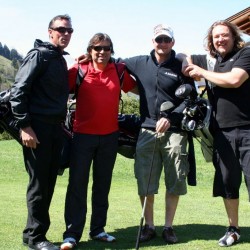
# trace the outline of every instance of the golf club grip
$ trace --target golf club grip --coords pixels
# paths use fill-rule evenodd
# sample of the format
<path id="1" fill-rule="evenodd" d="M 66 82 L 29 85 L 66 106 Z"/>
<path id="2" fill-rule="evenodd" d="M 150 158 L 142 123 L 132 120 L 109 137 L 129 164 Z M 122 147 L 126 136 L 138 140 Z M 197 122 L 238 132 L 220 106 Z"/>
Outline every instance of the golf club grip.
<path id="1" fill-rule="evenodd" d="M 138 234 L 136 242 L 136 246 L 135 249 L 138 250 L 139 248 L 139 243 L 142 229 L 144 218 L 144 216 L 142 216 L 140 222 L 139 231 L 138 229 Z"/>

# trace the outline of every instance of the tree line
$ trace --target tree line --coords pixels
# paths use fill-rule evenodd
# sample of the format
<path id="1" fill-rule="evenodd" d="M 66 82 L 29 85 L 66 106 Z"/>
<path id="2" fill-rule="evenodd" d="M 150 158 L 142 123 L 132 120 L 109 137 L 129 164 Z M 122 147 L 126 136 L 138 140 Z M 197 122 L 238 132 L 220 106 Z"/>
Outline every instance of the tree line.
<path id="1" fill-rule="evenodd" d="M 1 41 L 0 43 L 0 55 L 12 61 L 20 61 L 18 62 L 22 61 L 23 57 L 20 55 L 16 49 L 12 49 L 10 50 L 7 45 L 2 45 Z"/>

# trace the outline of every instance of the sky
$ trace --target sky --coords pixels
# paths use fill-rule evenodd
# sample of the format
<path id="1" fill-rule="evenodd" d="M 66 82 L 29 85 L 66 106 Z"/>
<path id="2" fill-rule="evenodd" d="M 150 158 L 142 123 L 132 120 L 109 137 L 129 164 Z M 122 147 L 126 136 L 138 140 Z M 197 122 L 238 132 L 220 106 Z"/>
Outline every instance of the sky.
<path id="1" fill-rule="evenodd" d="M 3 46 L 7 45 L 9 49 L 16 49 L 23 57 L 33 46 L 35 39 L 40 39 L 44 41 L 48 41 L 48 34 L 47 30 L 50 20 L 55 16 L 59 14 L 70 14 L 72 21 L 72 25 L 74 29 L 70 44 L 65 50 L 70 53 L 71 58 L 75 58 L 85 53 L 89 41 L 94 34 L 98 32 L 103 32 L 108 34 L 111 38 L 114 45 L 115 57 L 128 57 L 149 54 L 153 47 L 152 43 L 153 31 L 154 26 L 161 24 L 165 24 L 174 30 L 175 44 L 173 48 L 177 53 L 180 52 L 200 54 L 205 52 L 203 44 L 207 31 L 214 21 L 225 19 L 237 13 L 250 6 L 249 0 L 152 0 L 72 0 L 68 1 L 62 0 L 45 0 L 41 1 L 27 0 L 0 0 L 0 8 L 1 12 L 0 19 L 1 26 L 0 41 Z M 249 36 L 244 36 L 244 39 L 249 40 Z"/>

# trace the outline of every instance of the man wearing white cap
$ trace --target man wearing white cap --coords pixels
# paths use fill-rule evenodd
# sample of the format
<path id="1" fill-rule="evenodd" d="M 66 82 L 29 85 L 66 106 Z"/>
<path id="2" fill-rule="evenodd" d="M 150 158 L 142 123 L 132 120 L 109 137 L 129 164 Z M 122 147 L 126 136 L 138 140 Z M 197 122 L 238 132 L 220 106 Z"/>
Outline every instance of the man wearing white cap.
<path id="1" fill-rule="evenodd" d="M 172 48 L 175 42 L 173 32 L 171 28 L 162 24 L 158 24 L 154 29 L 154 33 L 152 41 L 154 48 L 149 55 L 137 56 L 129 58 L 115 60 L 124 62 L 130 74 L 135 77 L 138 87 L 140 98 L 140 112 L 142 123 L 136 149 L 135 164 L 135 176 L 137 180 L 139 194 L 144 213 L 145 223 L 140 235 L 139 242 L 149 241 L 157 236 L 154 224 L 153 208 L 154 202 L 154 194 L 158 194 L 160 176 L 164 166 L 166 193 L 166 201 L 165 220 L 162 233 L 162 237 L 167 244 L 173 244 L 178 242 L 173 227 L 173 222 L 179 199 L 179 196 L 187 193 L 186 181 L 189 171 L 189 167 L 187 150 L 188 138 L 187 133 L 181 130 L 180 126 L 185 106 L 184 102 L 175 96 L 176 89 L 181 85 L 188 82 L 193 85 L 193 81 L 183 75 L 181 71 L 182 67 L 182 63 L 176 59 L 176 53 Z M 196 185 L 195 180 L 188 178 L 188 185 Z M 82 55 L 79 60 L 85 58 Z"/>
<path id="2" fill-rule="evenodd" d="M 178 240 L 173 229 L 173 222 L 179 199 L 179 196 L 187 193 L 186 180 L 189 171 L 189 167 L 187 149 L 187 133 L 180 130 L 180 123 L 182 118 L 183 102 L 175 96 L 175 91 L 181 84 L 186 83 L 188 79 L 181 73 L 181 64 L 175 57 L 175 52 L 172 48 L 175 42 L 172 29 L 166 25 L 160 24 L 155 27 L 152 41 L 154 48 L 149 55 L 132 57 L 123 60 L 131 74 L 135 77 L 137 82 L 140 96 L 140 112 L 142 120 L 142 124 L 136 150 L 135 163 L 135 176 L 137 180 L 139 194 L 142 206 L 145 210 L 145 223 L 138 241 L 143 242 L 148 241 L 156 237 L 156 232 L 154 224 L 153 208 L 154 202 L 154 194 L 158 193 L 160 176 L 164 166 L 166 192 L 166 201 L 165 220 L 162 235 L 164 241 L 168 244 L 175 244 Z M 163 102 L 169 104 L 167 110 L 162 111 Z M 143 202 L 147 196 L 146 203 Z"/>

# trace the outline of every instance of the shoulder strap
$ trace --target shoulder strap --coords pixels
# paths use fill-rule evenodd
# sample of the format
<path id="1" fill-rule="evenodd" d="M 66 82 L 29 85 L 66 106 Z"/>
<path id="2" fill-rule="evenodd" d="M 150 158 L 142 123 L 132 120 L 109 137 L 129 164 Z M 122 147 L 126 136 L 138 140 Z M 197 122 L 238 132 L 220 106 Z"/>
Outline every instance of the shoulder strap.
<path id="1" fill-rule="evenodd" d="M 78 66 L 76 78 L 76 83 L 74 97 L 73 95 L 72 99 L 76 99 L 77 97 L 79 88 L 88 70 L 88 64 L 78 64 Z"/>
<path id="2" fill-rule="evenodd" d="M 123 113 L 123 108 L 124 104 L 123 103 L 121 90 L 123 86 L 123 84 L 125 69 L 126 67 L 124 63 L 115 63 L 115 67 L 119 78 L 120 84 L 120 93 L 119 97 L 121 105 L 121 113 Z"/>
<path id="3" fill-rule="evenodd" d="M 115 67 L 120 81 L 120 85 L 121 89 L 123 87 L 123 83 L 125 70 L 126 67 L 124 63 L 115 63 Z"/>

